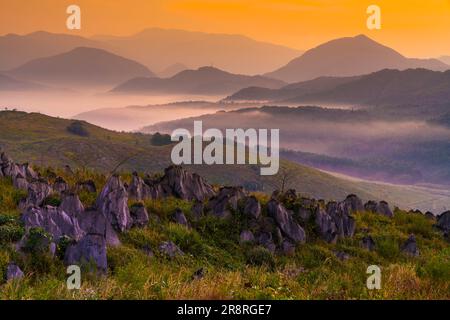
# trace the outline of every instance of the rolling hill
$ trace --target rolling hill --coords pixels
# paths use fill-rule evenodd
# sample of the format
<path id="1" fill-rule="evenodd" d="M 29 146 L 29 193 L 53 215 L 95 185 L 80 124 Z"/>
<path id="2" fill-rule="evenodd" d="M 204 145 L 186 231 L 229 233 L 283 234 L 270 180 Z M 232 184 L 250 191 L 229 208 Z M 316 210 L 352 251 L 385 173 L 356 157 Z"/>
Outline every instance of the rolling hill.
<path id="1" fill-rule="evenodd" d="M 105 45 L 97 41 L 77 36 L 65 34 L 58 34 L 40 31 L 25 35 L 9 34 L 4 36 L 0 36 L 0 70 L 4 71 L 16 68 L 32 60 L 52 56 L 73 50 L 78 47 L 90 47 L 103 48 Z"/>
<path id="2" fill-rule="evenodd" d="M 87 85 L 111 85 L 119 83 L 135 77 L 150 77 L 155 75 L 144 66 L 136 62 L 116 55 L 100 49 L 84 47 L 79 47 L 65 53 L 49 57 L 36 59 L 10 71 L 8 73 L 20 79 L 62 85 L 66 84 Z"/>
<path id="3" fill-rule="evenodd" d="M 153 146 L 149 135 L 134 133 L 120 133 L 107 130 L 82 122 L 82 126 L 87 134 L 82 136 L 70 132 L 66 129 L 74 121 L 50 117 L 35 113 L 29 114 L 21 112 L 4 111 L 0 113 L 0 145 L 17 161 L 30 162 L 40 166 L 63 166 L 67 164 L 73 167 L 83 167 L 108 172 L 125 160 L 120 168 L 128 172 L 134 170 L 151 173 L 160 172 L 170 164 L 171 146 Z M 351 193 L 359 194 L 363 199 L 384 199 L 393 204 L 401 205 L 405 208 L 416 207 L 423 209 L 430 206 L 431 199 L 436 204 L 441 205 L 443 201 L 447 206 L 449 197 L 443 197 L 442 191 L 436 192 L 430 189 L 420 189 L 412 187 L 403 187 L 355 181 L 336 177 L 314 169 L 287 161 L 281 161 L 282 170 L 288 170 L 293 178 L 289 186 L 306 195 L 327 199 L 340 199 Z M 242 185 L 251 190 L 259 190 L 269 192 L 274 189 L 272 178 L 261 178 L 257 166 L 233 165 L 205 166 L 207 165 L 187 167 L 207 178 L 211 183 L 231 185 Z"/>
<path id="4" fill-rule="evenodd" d="M 282 46 L 256 41 L 245 36 L 237 35 L 217 34 L 158 28 L 151 28 L 127 37 L 97 36 L 92 39 L 107 44 L 116 53 L 140 62 L 153 70 L 161 70 L 176 63 L 180 63 L 194 69 L 209 64 L 228 72 L 254 75 L 268 72 L 285 64 L 300 54 L 300 51 Z"/>
<path id="5" fill-rule="evenodd" d="M 289 82 L 296 82 L 309 80 L 325 76 L 342 77 L 366 74 L 388 68 L 402 70 L 410 68 L 423 68 L 440 71 L 449 69 L 450 67 L 444 63 L 436 59 L 409 59 L 392 49 L 378 43 L 363 35 L 357 35 L 359 36 L 336 39 L 309 50 L 299 57 L 293 60 L 283 67 L 275 71 L 266 74 L 267 76 Z"/>
<path id="6" fill-rule="evenodd" d="M 442 72 L 420 69 L 410 69 L 402 71 L 386 69 L 370 74 L 361 76 L 338 78 L 320 78 L 294 84 L 275 90 L 269 90 L 262 88 L 246 88 L 230 96 L 225 100 L 234 101 L 271 101 L 295 104 L 303 103 L 326 104 L 340 104 L 366 106 L 426 105 L 445 104 L 450 100 L 450 71 Z"/>
<path id="7" fill-rule="evenodd" d="M 38 90 L 42 90 L 46 89 L 45 87 L 38 84 L 33 83 L 24 81 L 20 81 L 18 80 L 3 74 L 0 74 L 0 91 L 19 91 Z"/>
<path id="8" fill-rule="evenodd" d="M 170 93 L 175 94 L 198 94 L 211 95 L 228 94 L 249 86 L 257 86 L 269 88 L 279 88 L 286 84 L 282 81 L 276 80 L 261 76 L 250 76 L 233 74 L 211 67 L 203 67 L 196 70 L 189 70 L 183 71 L 168 79 L 154 78 L 146 78 L 140 77 L 129 80 L 113 89 L 112 92 L 117 93 L 131 93 L 148 94 L 161 93 L 166 94 Z"/>

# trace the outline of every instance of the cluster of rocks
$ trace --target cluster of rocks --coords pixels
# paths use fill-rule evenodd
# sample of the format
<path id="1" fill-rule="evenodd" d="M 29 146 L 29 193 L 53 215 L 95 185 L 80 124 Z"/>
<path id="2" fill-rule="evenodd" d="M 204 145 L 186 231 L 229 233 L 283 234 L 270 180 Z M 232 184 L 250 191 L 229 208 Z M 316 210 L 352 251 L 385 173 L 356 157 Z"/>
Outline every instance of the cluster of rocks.
<path id="1" fill-rule="evenodd" d="M 354 236 L 356 227 L 354 213 L 367 211 L 393 218 L 393 212 L 386 202 L 369 201 L 365 204 L 355 195 L 350 195 L 341 202 L 317 200 L 299 197 L 294 189 L 284 193 L 274 192 L 270 200 L 264 208 L 256 197 L 249 195 L 242 187 L 222 187 L 217 191 L 197 174 L 189 172 L 178 166 L 172 166 L 166 169 L 162 177 L 155 179 L 148 176 L 141 178 L 137 173 L 133 174 L 130 185 L 124 184 L 119 176 L 115 175 L 110 177 L 98 196 L 94 208 L 85 208 L 78 197 L 79 192 L 98 192 L 94 181 L 79 182 L 71 189 L 64 179 L 56 176 L 52 184 L 41 177 L 27 164 L 20 165 L 13 162 L 2 152 L 0 160 L 0 176 L 11 177 L 15 187 L 26 191 L 28 196 L 20 202 L 21 216 L 26 232 L 18 246 L 19 251 L 25 247 L 32 230 L 39 228 L 51 235 L 51 241 L 44 242 L 46 249 L 53 255 L 62 242 L 68 243 L 62 255 L 66 265 L 94 262 L 98 270 L 103 272 L 107 270 L 107 247 L 120 245 L 118 234 L 136 227 L 145 227 L 151 218 L 142 202 L 147 199 L 158 199 L 166 197 L 174 197 L 193 202 L 192 211 L 192 219 L 198 219 L 205 215 L 213 215 L 220 218 L 227 218 L 237 212 L 242 213 L 246 221 L 246 226 L 240 235 L 240 242 L 263 246 L 269 251 L 290 255 L 294 253 L 296 246 L 306 242 L 308 237 L 318 237 L 326 242 L 333 243 L 340 239 Z M 159 247 L 160 252 L 171 258 L 184 254 L 173 242 L 162 242 Z M 447 237 L 450 229 L 450 211 L 438 216 L 436 225 Z M 414 256 L 419 254 L 415 238 L 412 234 L 400 249 Z M 191 224 L 181 210 L 176 210 L 172 217 L 173 221 L 190 229 Z M 361 247 L 374 251 L 376 243 L 368 233 L 361 241 Z M 59 206 L 49 206 L 44 203 L 48 197 L 57 194 L 61 200 Z M 21 271 L 12 263 L 8 272 L 13 277 L 21 277 Z M 312 225 L 315 234 L 307 234 L 305 228 Z M 348 258 L 344 253 L 335 253 L 339 259 L 344 260 Z M 139 202 L 129 208 L 129 199 Z"/>

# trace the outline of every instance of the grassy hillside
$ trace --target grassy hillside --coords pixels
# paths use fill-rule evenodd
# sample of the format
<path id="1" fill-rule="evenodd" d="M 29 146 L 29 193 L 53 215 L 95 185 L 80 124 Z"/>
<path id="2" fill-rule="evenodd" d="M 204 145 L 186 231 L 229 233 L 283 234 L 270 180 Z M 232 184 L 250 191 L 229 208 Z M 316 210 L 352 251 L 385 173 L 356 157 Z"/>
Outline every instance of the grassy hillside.
<path id="1" fill-rule="evenodd" d="M 23 193 L 14 189 L 10 180 L 0 178 L 0 275 L 5 273 L 8 262 L 14 260 L 26 274 L 20 281 L 5 282 L 0 276 L 0 299 L 450 299 L 450 253 L 448 244 L 433 227 L 434 222 L 419 214 L 410 214 L 397 210 L 393 219 L 380 215 L 363 212 L 355 214 L 357 229 L 354 237 L 341 240 L 336 244 L 329 244 L 313 237 L 305 244 L 299 245 L 293 255 L 288 256 L 273 254 L 264 248 L 239 243 L 239 231 L 245 222 L 236 212 L 229 221 L 209 216 L 194 221 L 190 215 L 192 203 L 171 198 L 163 200 L 147 200 L 145 205 L 152 216 L 158 216 L 158 223 L 154 220 L 142 229 L 134 229 L 121 235 L 122 246 L 108 248 L 108 271 L 105 277 L 83 273 L 81 290 L 69 291 L 66 287 L 66 270 L 60 259 L 43 254 L 20 254 L 12 249 L 12 244 L 20 239 L 24 233 L 17 208 L 17 204 Z M 374 263 L 382 269 L 382 290 L 368 290 L 366 286 L 366 268 Z M 166 240 L 173 241 L 185 254 L 170 260 L 158 252 L 158 244 Z M 401 252 L 399 248 L 412 232 L 416 235 L 420 257 L 411 257 Z M 171 222 L 170 216 L 176 208 L 181 208 L 191 222 L 192 229 Z M 93 179 L 100 186 L 104 181 L 104 177 L 79 171 L 74 179 L 65 178 L 72 183 L 80 179 Z M 375 251 L 368 251 L 359 244 L 369 228 L 376 245 Z M 349 259 L 339 259 L 335 252 L 344 252 Z M 263 204 L 269 199 L 265 196 L 257 195 Z M 202 267 L 202 276 L 193 276 Z"/>
<path id="2" fill-rule="evenodd" d="M 143 173 L 158 173 L 171 164 L 170 158 L 171 146 L 152 146 L 151 136 L 138 133 L 123 133 L 106 130 L 82 121 L 82 134 L 70 133 L 67 128 L 75 121 L 50 117 L 40 114 L 9 111 L 1 111 L 0 116 L 0 146 L 4 148 L 13 159 L 19 162 L 28 162 L 40 166 L 61 167 L 68 165 L 74 168 L 86 168 L 108 173 L 123 162 L 118 171 L 128 172 L 136 170 Z M 393 205 L 398 205 L 405 209 L 413 206 L 422 209 L 431 208 L 434 204 L 439 210 L 445 206 L 450 207 L 449 197 L 430 189 L 418 189 L 359 182 L 341 178 L 304 166 L 287 161 L 282 161 L 281 174 L 286 173 L 290 176 L 286 188 L 295 188 L 299 193 L 317 198 L 332 199 L 341 199 L 352 193 L 357 194 L 364 199 L 386 200 Z M 280 185 L 280 177 L 261 178 L 258 166 L 235 165 L 231 166 L 193 166 L 188 169 L 198 173 L 214 184 L 229 185 L 242 185 L 251 190 L 271 192 Z"/>

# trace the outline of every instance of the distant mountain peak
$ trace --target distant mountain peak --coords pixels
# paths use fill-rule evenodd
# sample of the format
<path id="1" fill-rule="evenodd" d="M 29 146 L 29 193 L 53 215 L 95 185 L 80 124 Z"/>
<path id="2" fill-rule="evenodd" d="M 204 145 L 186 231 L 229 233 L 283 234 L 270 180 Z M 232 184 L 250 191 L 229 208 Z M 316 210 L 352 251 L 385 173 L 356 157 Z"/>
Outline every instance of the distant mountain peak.
<path id="1" fill-rule="evenodd" d="M 345 77 L 366 74 L 388 68 L 403 70 L 410 68 L 424 68 L 437 71 L 445 70 L 449 67 L 438 60 L 432 59 L 409 59 L 393 49 L 386 46 L 375 41 L 364 34 L 360 34 L 353 37 L 347 37 L 335 39 L 324 43 L 306 52 L 301 56 L 293 60 L 283 67 L 273 72 L 267 74 L 267 76 L 289 82 L 296 82 L 309 80 L 324 76 Z"/>

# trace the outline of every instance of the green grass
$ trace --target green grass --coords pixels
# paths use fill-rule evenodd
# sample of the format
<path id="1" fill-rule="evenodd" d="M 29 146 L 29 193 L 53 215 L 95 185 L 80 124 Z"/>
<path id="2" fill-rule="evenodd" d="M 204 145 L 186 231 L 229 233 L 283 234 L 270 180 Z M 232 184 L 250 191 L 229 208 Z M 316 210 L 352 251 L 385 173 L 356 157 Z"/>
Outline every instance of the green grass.
<path id="1" fill-rule="evenodd" d="M 0 272 L 4 276 L 9 261 L 15 261 L 27 275 L 20 281 L 5 283 L 3 276 L 0 281 L 0 299 L 450 299 L 450 247 L 433 227 L 433 222 L 420 215 L 397 211 L 393 219 L 371 213 L 360 213 L 356 215 L 357 229 L 354 239 L 339 240 L 337 244 L 330 244 L 314 239 L 298 247 L 293 257 L 275 255 L 262 248 L 239 244 L 239 232 L 245 223 L 238 212 L 228 221 L 209 216 L 192 223 L 192 229 L 172 223 L 170 217 L 176 208 L 181 208 L 189 218 L 191 203 L 171 198 L 144 202 L 151 215 L 159 216 L 159 222 L 151 221 L 145 228 L 132 230 L 121 235 L 122 246 L 107 249 L 109 267 L 107 276 L 83 273 L 82 290 L 70 291 L 66 289 L 66 271 L 60 259 L 33 250 L 29 253 L 19 254 L 12 249 L 12 244 L 23 235 L 16 206 L 22 194 L 14 189 L 9 179 L 0 179 Z M 373 291 L 366 289 L 366 268 L 374 263 L 382 268 L 382 289 Z M 401 254 L 399 246 L 411 232 L 415 233 L 421 253 L 420 257 L 414 258 Z M 186 254 L 170 260 L 158 252 L 159 243 L 170 240 L 177 244 Z M 366 228 L 376 241 L 376 249 L 370 252 L 360 248 L 360 241 L 365 234 Z M 94 178 L 100 187 L 104 177 L 82 172 L 83 178 Z M 350 260 L 340 261 L 335 255 L 336 250 L 350 254 Z M 201 279 L 193 279 L 193 273 L 203 267 L 206 275 Z M 259 193 L 258 198 L 268 199 Z M 152 256 L 148 255 L 149 249 L 153 252 Z"/>

